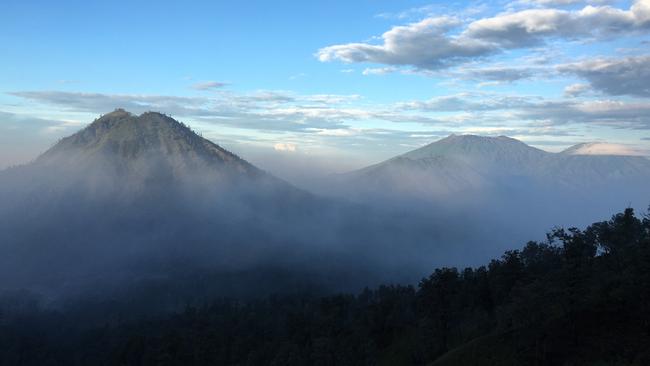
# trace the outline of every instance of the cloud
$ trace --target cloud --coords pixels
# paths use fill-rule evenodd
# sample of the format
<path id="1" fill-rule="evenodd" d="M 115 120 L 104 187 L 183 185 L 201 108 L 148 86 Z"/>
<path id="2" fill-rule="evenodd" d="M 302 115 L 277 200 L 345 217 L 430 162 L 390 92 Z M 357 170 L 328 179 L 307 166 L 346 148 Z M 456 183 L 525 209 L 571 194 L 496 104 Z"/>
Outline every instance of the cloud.
<path id="1" fill-rule="evenodd" d="M 382 13 L 376 15 L 377 18 L 392 19 L 403 19 L 410 18 L 416 16 L 420 16 L 424 14 L 428 15 L 434 13 L 438 8 L 433 5 L 426 5 L 424 6 L 411 8 L 400 12 L 392 13 L 388 12 Z"/>
<path id="2" fill-rule="evenodd" d="M 46 147 L 50 146 L 58 139 L 77 130 L 83 124 L 76 121 L 68 120 L 63 120 L 45 119 L 27 115 L 0 111 L 0 170 L 14 164 L 27 162 L 35 158 L 37 154 L 45 150 Z"/>
<path id="3" fill-rule="evenodd" d="M 586 84 L 575 83 L 577 84 L 572 84 L 564 88 L 564 95 L 567 97 L 576 97 L 581 95 L 585 93 L 590 90 L 590 86 Z"/>
<path id="4" fill-rule="evenodd" d="M 276 143 L 274 146 L 274 150 L 279 151 L 291 152 L 295 152 L 297 149 L 295 144 L 289 143 Z"/>
<path id="5" fill-rule="evenodd" d="M 454 120 L 462 124 L 469 123 L 478 129 L 482 125 L 496 125 L 503 126 L 504 122 L 515 126 L 518 122 L 525 122 L 532 123 L 530 127 L 548 127 L 577 124 L 586 125 L 599 125 L 627 129 L 650 129 L 650 102 L 644 101 L 594 100 L 550 100 L 539 97 L 493 94 L 492 93 L 462 93 L 454 95 L 435 97 L 428 100 L 404 102 L 396 104 L 396 110 L 438 113 L 461 112 L 461 114 L 456 114 L 433 117 L 430 123 L 424 120 L 419 121 L 424 124 L 454 125 Z M 584 84 L 567 87 L 576 93 L 584 91 Z"/>
<path id="6" fill-rule="evenodd" d="M 608 126 L 617 128 L 634 129 L 650 129 L 650 102 L 627 102 L 611 100 L 591 100 L 589 101 L 546 101 L 533 104 L 515 113 L 515 117 L 527 120 L 532 120 L 542 125 L 590 124 Z"/>
<path id="7" fill-rule="evenodd" d="M 192 85 L 192 89 L 204 91 L 206 90 L 219 89 L 224 87 L 229 84 L 226 83 L 214 81 L 204 81 L 206 82 L 202 82 L 196 83 Z"/>
<path id="8" fill-rule="evenodd" d="M 561 6 L 582 3 L 587 2 L 584 0 L 521 0 L 517 1 L 518 4 L 527 5 L 551 6 Z"/>
<path id="9" fill-rule="evenodd" d="M 645 97 L 650 96 L 650 56 L 632 56 L 616 59 L 602 59 L 589 60 L 557 66 L 560 72 L 571 73 L 588 81 L 592 88 L 611 95 L 627 95 Z"/>
<path id="10" fill-rule="evenodd" d="M 511 109 L 525 108 L 534 102 L 528 97 L 490 95 L 478 93 L 462 93 L 448 96 L 435 97 L 425 101 L 413 101 L 398 104 L 398 108 L 402 110 L 414 110 L 434 112 L 469 111 L 481 111 Z"/>
<path id="11" fill-rule="evenodd" d="M 140 113 L 151 110 L 163 112 L 176 117 L 189 117 L 199 121 L 244 129 L 278 132 L 299 132 L 306 133 L 315 129 L 340 129 L 349 128 L 349 122 L 368 120 L 379 120 L 401 123 L 444 124 L 459 122 L 451 118 L 445 119 L 413 114 L 394 109 L 390 106 L 352 107 L 349 103 L 361 99 L 359 95 L 340 95 L 330 94 L 296 95 L 278 91 L 259 91 L 249 94 L 220 93 L 211 97 L 184 97 L 149 95 L 106 94 L 57 91 L 22 91 L 9 94 L 38 102 L 55 105 L 68 110 L 101 114 L 119 107 L 136 113 Z"/>
<path id="12" fill-rule="evenodd" d="M 56 91 L 21 91 L 8 94 L 41 103 L 51 104 L 71 111 L 98 114 L 105 113 L 119 107 L 136 113 L 140 113 L 151 110 L 163 112 L 176 117 L 190 117 L 200 121 L 239 128 L 266 131 L 280 131 L 305 132 L 312 128 L 327 129 L 347 128 L 345 122 L 372 118 L 374 112 L 359 108 L 352 108 L 343 104 L 359 99 L 359 95 L 334 95 L 326 94 L 304 95 L 293 95 L 279 91 L 259 91 L 249 94 L 220 93 L 211 97 L 184 97 L 153 95 L 108 94 Z"/>
<path id="13" fill-rule="evenodd" d="M 383 75 L 391 73 L 398 71 L 398 69 L 394 67 L 382 67 L 380 68 L 365 68 L 362 72 L 362 74 L 367 76 L 370 75 Z"/>
<path id="14" fill-rule="evenodd" d="M 617 35 L 644 32 L 650 30 L 650 0 L 636 0 L 629 10 L 620 9 L 609 6 L 595 6 L 589 5 L 580 10 L 540 9 L 527 9 L 519 11 L 503 13 L 492 17 L 479 19 L 471 22 L 463 28 L 463 22 L 457 18 L 446 16 L 430 17 L 415 23 L 394 27 L 381 36 L 382 44 L 354 43 L 334 45 L 322 48 L 316 54 L 320 61 L 325 62 L 337 60 L 347 63 L 374 63 L 392 66 L 410 66 L 418 69 L 433 70 L 451 67 L 474 59 L 496 54 L 508 49 L 526 48 L 544 44 L 547 39 L 557 38 L 571 40 L 588 38 L 607 39 Z"/>
<path id="15" fill-rule="evenodd" d="M 589 5 L 580 10 L 572 11 L 553 9 L 529 9 L 516 12 L 502 14 L 491 18 L 481 19 L 471 23 L 463 33 L 468 37 L 491 42 L 504 48 L 521 48 L 541 44 L 547 37 L 557 37 L 569 39 L 574 39 L 585 37 L 608 38 L 614 35 L 650 29 L 650 17 L 647 10 L 650 6 L 650 0 L 637 0 L 628 11 L 608 6 L 593 6 Z"/>
<path id="16" fill-rule="evenodd" d="M 504 83 L 514 82 L 520 80 L 527 79 L 545 72 L 548 68 L 528 66 L 529 65 L 521 66 L 498 65 L 500 66 L 491 66 L 475 68 L 469 67 L 462 67 L 458 68 L 451 73 L 452 76 L 467 80 L 484 80 L 495 81 Z"/>
<path id="17" fill-rule="evenodd" d="M 348 63 L 367 62 L 391 65 L 409 65 L 424 69 L 436 69 L 448 66 L 449 62 L 456 58 L 466 58 L 484 55 L 492 51 L 487 44 L 473 40 L 448 35 L 449 31 L 462 23 L 457 19 L 447 16 L 430 18 L 404 26 L 397 26 L 382 35 L 383 44 L 375 45 L 364 43 L 354 43 L 330 46 L 320 49 L 317 53 L 318 59 L 323 62 L 338 60 Z"/>
<path id="18" fill-rule="evenodd" d="M 207 98 L 147 95 L 111 94 L 56 91 L 24 91 L 20 92 L 11 92 L 7 94 L 39 102 L 55 105 L 76 111 L 90 112 L 98 114 L 113 110 L 120 107 L 136 113 L 139 113 L 151 110 L 162 111 L 176 115 L 183 115 L 200 114 L 205 110 L 201 109 L 210 101 Z"/>
<path id="19" fill-rule="evenodd" d="M 252 102 L 271 103 L 287 103 L 295 101 L 295 98 L 287 93 L 283 92 L 275 91 L 269 91 L 261 90 L 249 95 L 236 96 L 233 100 L 248 103 Z"/>
<path id="20" fill-rule="evenodd" d="M 305 96 L 304 100 L 317 103 L 328 104 L 340 104 L 347 103 L 361 99 L 361 96 L 357 94 L 346 95 L 328 94 L 317 94 L 313 95 Z"/>

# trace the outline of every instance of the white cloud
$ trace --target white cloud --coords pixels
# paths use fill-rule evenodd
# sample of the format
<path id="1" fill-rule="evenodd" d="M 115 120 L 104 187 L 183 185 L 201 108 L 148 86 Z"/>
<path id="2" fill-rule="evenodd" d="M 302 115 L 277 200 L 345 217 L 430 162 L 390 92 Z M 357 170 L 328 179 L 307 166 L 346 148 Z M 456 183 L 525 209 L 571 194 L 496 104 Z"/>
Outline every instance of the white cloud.
<path id="1" fill-rule="evenodd" d="M 206 91 L 204 90 L 219 89 L 224 87 L 228 84 L 226 83 L 214 81 L 204 81 L 206 82 L 201 82 L 193 84 L 192 87 L 193 89 L 197 90 Z"/>
<path id="2" fill-rule="evenodd" d="M 295 152 L 297 149 L 296 145 L 291 143 L 276 143 L 274 146 L 274 150 L 278 151 L 291 152 Z"/>
<path id="3" fill-rule="evenodd" d="M 588 81 L 593 88 L 611 95 L 628 95 L 644 97 L 650 96 L 650 56 L 631 56 L 617 59 L 610 58 L 606 59 L 601 58 L 572 63 L 558 66 L 558 71 L 574 74 Z"/>
<path id="4" fill-rule="evenodd" d="M 576 83 L 577 84 L 572 84 L 564 88 L 564 95 L 567 97 L 576 97 L 581 95 L 585 93 L 590 90 L 590 86 L 586 84 Z"/>
<path id="5" fill-rule="evenodd" d="M 506 96 L 476 93 L 463 93 L 459 94 L 436 97 L 423 101 L 413 101 L 398 104 L 398 108 L 404 110 L 415 110 L 435 112 L 466 111 L 482 111 L 512 109 L 518 109 L 526 107 L 532 104 L 533 100 L 527 97 L 510 96 Z"/>
<path id="6" fill-rule="evenodd" d="M 393 67 L 382 67 L 380 68 L 365 68 L 362 73 L 362 74 L 367 76 L 370 75 L 383 75 L 395 72 L 397 71 L 397 68 Z"/>
<path id="7" fill-rule="evenodd" d="M 460 20 L 452 17 L 434 17 L 404 26 L 397 26 L 382 35 L 383 44 L 375 45 L 364 43 L 354 43 L 330 46 L 320 49 L 317 54 L 319 60 L 324 62 L 338 60 L 348 63 L 359 62 L 368 62 L 392 65 L 412 65 L 419 68 L 430 69 L 440 68 L 450 59 L 456 57 L 473 57 L 482 55 L 490 51 L 489 45 L 472 40 L 446 35 L 450 30 L 460 25 Z"/>
<path id="8" fill-rule="evenodd" d="M 548 39 L 559 38 L 571 40 L 589 38 L 606 39 L 623 34 L 630 34 L 650 31 L 650 0 L 636 0 L 629 10 L 625 10 L 608 6 L 595 6 L 589 5 L 580 10 L 542 9 L 529 9 L 504 13 L 491 17 L 472 21 L 463 28 L 463 22 L 457 18 L 446 16 L 430 17 L 415 23 L 394 27 L 382 35 L 380 44 L 362 43 L 351 43 L 328 46 L 320 49 L 317 53 L 318 59 L 323 62 L 338 60 L 347 63 L 374 63 L 392 66 L 411 66 L 419 69 L 434 70 L 449 67 L 481 57 L 492 55 L 508 49 L 524 48 L 542 44 Z"/>
<path id="9" fill-rule="evenodd" d="M 327 130 L 323 129 L 314 129 L 317 135 L 324 136 L 350 136 L 355 135 L 359 133 L 359 131 L 354 129 L 331 129 Z"/>
<path id="10" fill-rule="evenodd" d="M 460 67 L 451 72 L 451 75 L 462 79 L 473 80 L 486 80 L 503 83 L 509 83 L 524 79 L 530 78 L 536 75 L 542 74 L 547 72 L 547 68 L 538 66 L 520 65 L 513 66 L 511 65 L 496 65 L 492 66 L 472 67 Z"/>
<path id="11" fill-rule="evenodd" d="M 312 95 L 306 96 L 303 99 L 306 101 L 325 104 L 340 104 L 347 103 L 361 99 L 361 96 L 356 94 L 347 95 L 325 94 L 316 94 Z"/>
<path id="12" fill-rule="evenodd" d="M 603 125 L 617 128 L 634 129 L 650 129 L 650 103 L 645 101 L 634 101 L 630 102 L 614 100 L 590 100 L 586 101 L 544 101 L 530 105 L 516 112 L 515 118 L 534 121 L 538 124 L 547 125 L 586 124 Z"/>

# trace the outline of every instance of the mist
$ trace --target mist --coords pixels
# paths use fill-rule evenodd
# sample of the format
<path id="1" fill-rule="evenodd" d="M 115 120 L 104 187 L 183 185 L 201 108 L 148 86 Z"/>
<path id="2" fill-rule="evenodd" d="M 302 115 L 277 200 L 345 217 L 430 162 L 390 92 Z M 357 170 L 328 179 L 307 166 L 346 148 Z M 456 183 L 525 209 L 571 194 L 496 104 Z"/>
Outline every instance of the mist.
<path id="1" fill-rule="evenodd" d="M 177 311 L 190 304 L 200 304 L 220 298 L 256 299 L 275 294 L 313 294 L 352 293 L 381 284 L 416 284 L 435 267 L 475 267 L 506 250 L 521 248 L 528 240 L 544 240 L 546 232 L 557 226 L 579 226 L 607 218 L 611 212 L 633 205 L 642 210 L 649 201 L 645 158 L 588 157 L 548 158 L 545 153 L 525 152 L 541 159 L 538 168 L 526 160 L 515 172 L 546 172 L 540 175 L 515 173 L 497 159 L 492 166 L 463 152 L 464 160 L 410 156 L 344 174 L 329 174 L 318 179 L 304 179 L 297 186 L 259 168 L 193 133 L 189 128 L 164 115 L 148 113 L 138 116 L 119 110 L 100 118 L 78 133 L 64 139 L 33 162 L 0 171 L 0 297 L 6 303 L 34 303 L 41 307 L 85 315 L 84 322 L 98 324 L 110 317 L 129 319 Z M 282 168 L 299 170 L 305 161 L 286 159 Z M 601 174 L 607 165 L 616 167 L 613 177 Z"/>
<path id="2" fill-rule="evenodd" d="M 45 303 L 58 307 L 71 299 L 110 298 L 136 292 L 134 288 L 163 287 L 167 304 L 150 293 L 148 302 L 160 303 L 161 308 L 180 306 L 191 300 L 230 295 L 249 297 L 279 292 L 314 291 L 353 291 L 382 282 L 416 282 L 434 263 L 442 263 L 448 257 L 441 241 L 439 223 L 343 200 L 316 196 L 256 169 L 251 169 L 243 175 L 233 174 L 237 167 L 218 166 L 199 160 L 168 159 L 154 153 L 116 161 L 114 150 L 96 152 L 89 159 L 85 150 L 55 149 L 28 165 L 8 169 L 0 173 L 0 248 L 4 254 L 0 260 L 0 287 L 5 291 L 27 290 L 39 295 Z M 268 282 L 264 278 L 282 279 Z M 195 290 L 187 290 L 189 282 Z"/>

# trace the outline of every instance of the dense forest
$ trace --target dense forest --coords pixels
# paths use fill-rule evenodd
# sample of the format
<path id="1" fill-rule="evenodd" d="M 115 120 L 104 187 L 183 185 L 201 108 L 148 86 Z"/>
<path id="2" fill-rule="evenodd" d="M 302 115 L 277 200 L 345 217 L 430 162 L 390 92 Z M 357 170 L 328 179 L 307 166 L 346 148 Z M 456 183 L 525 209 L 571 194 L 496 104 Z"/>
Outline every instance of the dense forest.
<path id="1" fill-rule="evenodd" d="M 365 290 L 358 294 L 325 295 L 307 292 L 269 296 L 244 300 L 224 298 L 189 305 L 182 311 L 131 318 L 109 317 L 90 323 L 76 310 L 46 308 L 25 296 L 3 294 L 0 305 L 0 365 L 394 365 L 650 365 L 650 216 L 637 217 L 631 208 L 607 221 L 595 223 L 585 229 L 554 229 L 545 242 L 529 242 L 522 249 L 509 251 L 500 258 L 478 268 L 439 268 L 415 286 L 390 285 Z"/>

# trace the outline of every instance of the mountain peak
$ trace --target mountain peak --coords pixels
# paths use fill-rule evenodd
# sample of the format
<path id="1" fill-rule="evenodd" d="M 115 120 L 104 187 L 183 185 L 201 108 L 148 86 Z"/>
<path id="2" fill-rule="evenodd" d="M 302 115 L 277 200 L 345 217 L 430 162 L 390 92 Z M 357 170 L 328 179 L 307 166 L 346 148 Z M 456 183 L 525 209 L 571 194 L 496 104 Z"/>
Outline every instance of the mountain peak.
<path id="1" fill-rule="evenodd" d="M 528 155 L 544 155 L 548 153 L 530 146 L 519 140 L 505 136 L 491 137 L 467 134 L 461 135 L 452 134 L 442 139 L 402 155 L 402 157 L 413 159 L 423 159 L 444 156 L 489 158 Z"/>
<path id="2" fill-rule="evenodd" d="M 132 114 L 124 109 L 122 108 L 116 108 L 115 110 L 111 112 L 104 115 L 103 117 L 114 117 L 127 116 L 131 116 Z"/>
<path id="3" fill-rule="evenodd" d="M 159 162 L 163 161 L 174 169 L 190 166 L 221 166 L 247 173 L 257 174 L 257 169 L 244 160 L 197 134 L 184 124 L 164 114 L 156 112 L 147 112 L 138 116 L 123 109 L 117 109 L 98 118 L 82 130 L 62 140 L 36 160 L 41 162 L 58 161 L 60 156 L 68 161 L 71 155 L 77 160 L 89 162 L 101 159 L 125 166 L 137 166 L 142 159 L 154 159 Z"/>
<path id="4" fill-rule="evenodd" d="M 568 155 L 607 155 L 630 156 L 640 156 L 644 155 L 643 152 L 627 145 L 603 142 L 587 142 L 585 143 L 580 143 L 572 146 L 562 151 L 561 154 Z"/>

